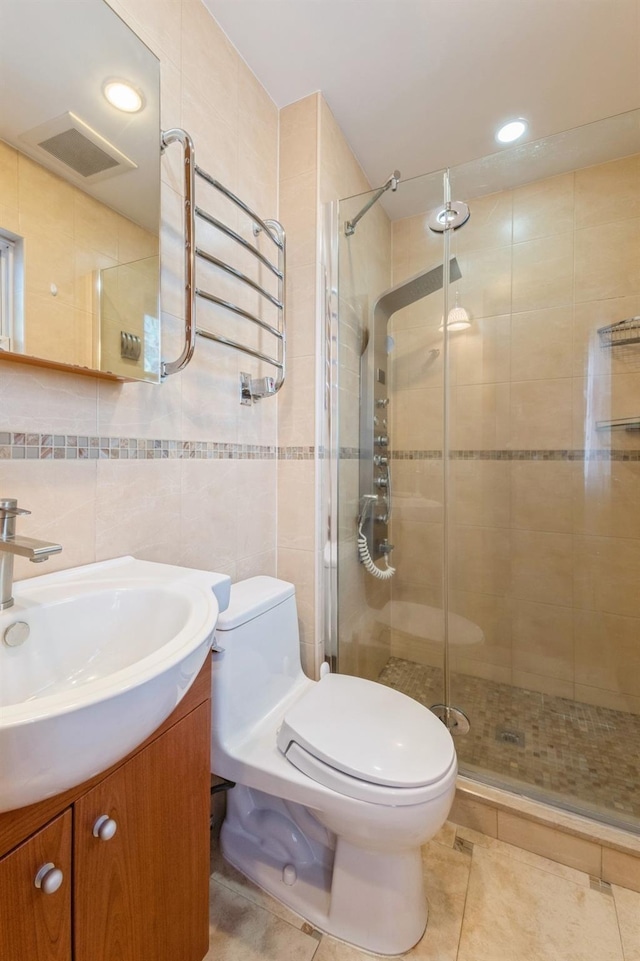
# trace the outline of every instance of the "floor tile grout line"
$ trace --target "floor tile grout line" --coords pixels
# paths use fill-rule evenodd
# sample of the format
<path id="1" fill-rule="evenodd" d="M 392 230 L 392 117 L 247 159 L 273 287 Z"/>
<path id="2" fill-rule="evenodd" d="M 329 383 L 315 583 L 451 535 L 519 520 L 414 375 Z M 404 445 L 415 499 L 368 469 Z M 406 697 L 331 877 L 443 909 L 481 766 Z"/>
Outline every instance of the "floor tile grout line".
<path id="1" fill-rule="evenodd" d="M 613 886 L 612 887 L 612 893 L 614 904 L 614 908 L 619 939 L 622 961 L 627 961 L 627 957 L 624 945 L 624 940 L 622 934 L 622 928 L 618 908 L 618 904 Z"/>
<path id="2" fill-rule="evenodd" d="M 465 891 L 464 901 L 457 941 L 456 950 L 455 961 L 458 961 L 461 947 L 463 929 L 464 929 L 466 911 L 471 878 L 471 874 L 473 867 L 473 862 L 476 846 L 474 843 L 470 856 L 470 860 L 469 869 Z M 456 840 L 457 838 L 457 830 L 456 832 Z"/>

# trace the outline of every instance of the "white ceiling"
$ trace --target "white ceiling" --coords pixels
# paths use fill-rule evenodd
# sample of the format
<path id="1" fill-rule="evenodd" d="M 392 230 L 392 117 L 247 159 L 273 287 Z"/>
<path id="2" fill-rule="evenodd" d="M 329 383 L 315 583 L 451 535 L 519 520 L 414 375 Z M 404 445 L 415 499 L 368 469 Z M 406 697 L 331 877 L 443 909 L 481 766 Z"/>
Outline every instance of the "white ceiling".
<path id="1" fill-rule="evenodd" d="M 373 186 L 383 183 L 396 167 L 404 179 L 495 153 L 494 131 L 504 120 L 523 115 L 530 122 L 529 141 L 640 107 L 640 0 L 204 0 L 211 12 L 279 107 L 321 90 Z"/>

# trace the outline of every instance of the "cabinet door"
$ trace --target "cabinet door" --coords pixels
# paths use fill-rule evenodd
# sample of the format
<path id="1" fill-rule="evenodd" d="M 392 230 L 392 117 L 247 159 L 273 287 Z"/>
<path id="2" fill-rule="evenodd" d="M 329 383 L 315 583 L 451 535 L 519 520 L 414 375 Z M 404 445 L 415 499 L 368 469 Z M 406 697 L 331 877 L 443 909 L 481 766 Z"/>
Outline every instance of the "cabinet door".
<path id="1" fill-rule="evenodd" d="M 0 958 L 10 961 L 71 961 L 71 811 L 70 808 L 0 861 Z M 62 872 L 62 881 L 56 891 L 46 893 L 50 886 L 54 887 L 61 878 L 50 875 L 44 886 L 36 887 L 35 880 L 41 868 L 49 863 Z"/>
<path id="2" fill-rule="evenodd" d="M 208 907 L 210 764 L 210 701 L 200 706 L 74 804 L 75 901 L 75 961 L 201 961 L 208 950 Z M 94 836 L 94 823 L 105 815 L 117 823 L 116 833 L 106 841 Z"/>

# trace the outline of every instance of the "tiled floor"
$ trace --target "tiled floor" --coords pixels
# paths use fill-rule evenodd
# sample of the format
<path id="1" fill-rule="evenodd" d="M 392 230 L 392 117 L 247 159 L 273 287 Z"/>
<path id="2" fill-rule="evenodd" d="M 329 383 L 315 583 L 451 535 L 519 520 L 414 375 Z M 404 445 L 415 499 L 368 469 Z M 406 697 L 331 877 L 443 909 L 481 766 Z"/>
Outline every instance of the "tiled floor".
<path id="1" fill-rule="evenodd" d="M 461 770 L 471 773 L 487 772 L 505 779 L 506 783 L 530 785 L 557 803 L 568 803 L 594 815 L 603 810 L 620 823 L 636 829 L 640 827 L 640 716 L 607 709 L 460 674 L 451 674 L 452 701 L 468 715 L 472 726 L 469 733 L 455 739 Z M 398 658 L 390 658 L 378 680 L 430 706 L 442 699 L 442 670 Z"/>
<path id="2" fill-rule="evenodd" d="M 435 839 L 424 847 L 424 872 L 430 920 L 423 940 L 404 956 L 412 961 L 640 961 L 640 893 L 593 884 L 587 875 L 464 828 L 447 824 Z M 316 931 L 221 860 L 215 841 L 212 850 L 210 951 L 205 961 L 358 961 L 372 957 Z"/>

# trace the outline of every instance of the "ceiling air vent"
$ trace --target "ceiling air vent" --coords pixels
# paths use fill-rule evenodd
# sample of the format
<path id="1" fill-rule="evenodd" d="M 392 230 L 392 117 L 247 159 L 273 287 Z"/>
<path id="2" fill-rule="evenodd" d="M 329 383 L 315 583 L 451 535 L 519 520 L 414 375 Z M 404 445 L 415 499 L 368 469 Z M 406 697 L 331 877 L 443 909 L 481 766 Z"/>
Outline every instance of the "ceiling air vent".
<path id="1" fill-rule="evenodd" d="M 125 171 L 135 169 L 136 164 L 119 151 L 116 147 L 100 135 L 70 111 L 23 134 L 18 138 L 30 147 L 30 155 L 41 160 L 53 169 L 67 173 L 71 171 L 85 183 L 93 183 Z"/>

